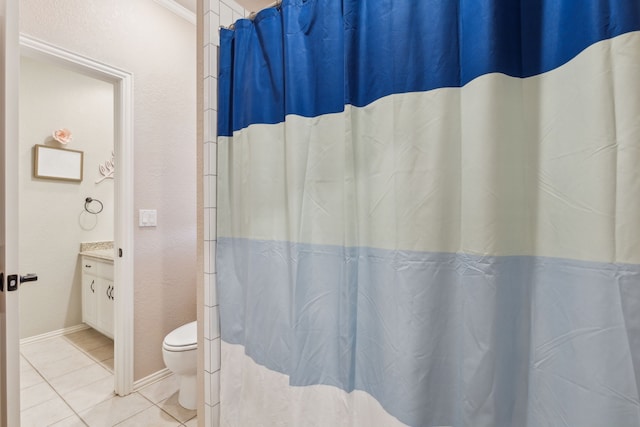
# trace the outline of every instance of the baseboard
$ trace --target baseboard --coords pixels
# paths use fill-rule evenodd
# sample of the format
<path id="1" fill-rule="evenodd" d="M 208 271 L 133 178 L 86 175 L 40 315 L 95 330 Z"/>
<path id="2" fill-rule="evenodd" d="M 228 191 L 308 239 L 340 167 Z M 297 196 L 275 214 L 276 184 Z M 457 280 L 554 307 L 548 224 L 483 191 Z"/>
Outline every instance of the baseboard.
<path id="1" fill-rule="evenodd" d="M 165 368 L 158 371 L 148 376 L 134 382 L 133 387 L 133 391 L 136 391 L 146 386 L 163 379 L 173 374 L 169 369 Z"/>
<path id="2" fill-rule="evenodd" d="M 80 324 L 75 326 L 65 328 L 26 338 L 20 339 L 20 345 L 28 344 L 68 334 L 90 328 L 85 324 Z"/>

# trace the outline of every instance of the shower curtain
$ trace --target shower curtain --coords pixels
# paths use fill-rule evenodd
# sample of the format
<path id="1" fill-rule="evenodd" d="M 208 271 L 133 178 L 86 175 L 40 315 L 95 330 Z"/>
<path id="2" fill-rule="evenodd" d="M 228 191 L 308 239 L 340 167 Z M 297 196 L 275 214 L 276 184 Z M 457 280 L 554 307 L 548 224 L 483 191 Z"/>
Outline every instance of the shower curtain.
<path id="1" fill-rule="evenodd" d="M 217 293 L 221 329 L 220 414 L 222 427 L 280 426 L 285 427 L 639 427 L 640 423 L 640 4 L 639 0 L 482 0 L 478 1 L 284 0 L 280 7 L 267 9 L 221 32 L 218 129 Z"/>

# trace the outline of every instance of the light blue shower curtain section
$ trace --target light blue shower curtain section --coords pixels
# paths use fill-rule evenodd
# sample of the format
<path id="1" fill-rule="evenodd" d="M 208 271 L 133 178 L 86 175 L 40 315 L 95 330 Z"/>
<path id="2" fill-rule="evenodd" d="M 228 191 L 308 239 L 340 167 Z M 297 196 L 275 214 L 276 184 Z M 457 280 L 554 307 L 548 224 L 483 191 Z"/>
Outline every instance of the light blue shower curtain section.
<path id="1" fill-rule="evenodd" d="M 221 29 L 219 92 L 217 282 L 222 344 L 221 426 L 342 427 L 639 427 L 640 419 L 640 1 L 636 0 L 506 0 L 480 1 L 284 0 L 281 8 L 263 10 L 252 20 L 238 20 L 233 30 Z"/>

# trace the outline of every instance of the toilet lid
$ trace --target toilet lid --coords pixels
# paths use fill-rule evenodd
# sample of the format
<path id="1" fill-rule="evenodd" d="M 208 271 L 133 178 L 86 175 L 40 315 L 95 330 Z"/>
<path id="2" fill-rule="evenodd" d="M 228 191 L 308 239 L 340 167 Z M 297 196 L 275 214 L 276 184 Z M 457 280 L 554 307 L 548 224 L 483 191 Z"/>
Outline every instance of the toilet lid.
<path id="1" fill-rule="evenodd" d="M 165 338 L 163 344 L 163 349 L 171 351 L 185 351 L 197 348 L 197 322 L 193 321 L 177 328 L 168 334 Z"/>

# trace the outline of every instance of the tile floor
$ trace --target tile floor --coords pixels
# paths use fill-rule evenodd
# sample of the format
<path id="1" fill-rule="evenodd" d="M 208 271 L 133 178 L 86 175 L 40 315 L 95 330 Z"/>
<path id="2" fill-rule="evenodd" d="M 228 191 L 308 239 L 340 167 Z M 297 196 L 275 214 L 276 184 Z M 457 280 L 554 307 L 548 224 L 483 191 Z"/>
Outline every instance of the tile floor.
<path id="1" fill-rule="evenodd" d="M 113 391 L 113 341 L 92 329 L 87 329 L 67 335 L 21 345 L 21 427 L 38 427 L 47 426 L 66 427 L 87 426 L 106 427 L 117 426 L 121 427 L 180 426 L 193 427 L 197 426 L 196 411 L 190 411 L 179 406 L 177 399 L 178 383 L 173 375 L 149 385 L 125 397 L 116 396 Z"/>

